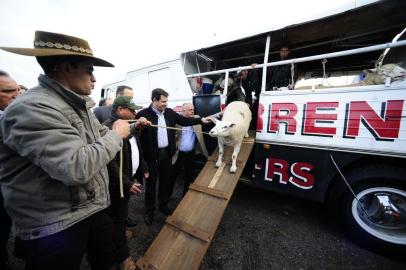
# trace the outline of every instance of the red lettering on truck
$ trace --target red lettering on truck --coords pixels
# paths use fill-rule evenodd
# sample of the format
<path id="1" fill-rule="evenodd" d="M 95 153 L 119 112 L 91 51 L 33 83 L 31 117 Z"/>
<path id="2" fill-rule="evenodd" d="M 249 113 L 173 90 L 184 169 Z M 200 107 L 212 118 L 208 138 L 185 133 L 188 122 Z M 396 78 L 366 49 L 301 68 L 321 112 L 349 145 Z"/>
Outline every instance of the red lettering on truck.
<path id="1" fill-rule="evenodd" d="M 270 103 L 269 108 L 267 131 L 269 133 L 277 133 L 281 124 L 285 126 L 285 134 L 295 134 L 297 131 L 297 121 L 302 121 L 302 126 L 301 135 L 334 137 L 337 134 L 337 127 L 344 126 L 344 131 L 343 138 L 349 138 L 353 139 L 359 136 L 361 124 L 373 135 L 376 140 L 392 141 L 399 137 L 400 128 L 403 110 L 404 100 L 389 100 L 386 102 L 382 102 L 382 107 L 379 115 L 371 106 L 367 101 L 352 101 L 345 105 L 346 109 L 344 114 L 337 110 L 339 107 L 339 102 L 335 101 L 319 102 L 308 102 L 303 105 L 303 113 L 299 114 L 298 104 L 292 103 Z M 264 111 L 261 103 L 258 114 L 257 131 L 262 132 L 262 115 Z M 338 122 L 340 121 L 345 121 L 341 126 Z"/>
<path id="2" fill-rule="evenodd" d="M 280 123 L 285 123 L 285 134 L 293 134 L 296 132 L 296 128 L 297 124 L 295 118 L 293 118 L 297 115 L 298 109 L 297 111 L 297 106 L 293 103 L 274 103 L 270 105 L 270 109 L 271 119 L 268 126 L 268 132 L 273 133 L 277 133 L 279 128 Z"/>
<path id="3" fill-rule="evenodd" d="M 315 182 L 315 178 L 311 172 L 314 168 L 313 164 L 305 162 L 294 162 L 291 166 L 286 160 L 270 157 L 266 159 L 265 174 L 265 181 L 274 181 L 276 175 L 277 176 L 280 184 L 286 184 L 290 183 L 299 188 L 304 189 L 309 189 L 313 188 Z M 262 168 L 259 165 L 258 168 Z"/>
<path id="4" fill-rule="evenodd" d="M 392 141 L 398 137 L 399 133 L 402 114 L 402 111 L 404 100 L 389 100 L 382 103 L 381 115 L 378 115 L 370 105 L 365 101 L 353 101 L 348 104 L 346 112 L 347 116 L 345 117 L 346 121 L 343 138 L 356 138 L 359 134 L 360 122 L 369 130 L 376 140 L 383 140 Z"/>
<path id="5" fill-rule="evenodd" d="M 334 125 L 334 124 L 337 119 L 337 113 L 320 113 L 320 111 L 326 111 L 326 112 L 334 110 L 338 107 L 339 103 L 337 102 L 308 102 L 304 107 L 304 113 L 302 129 L 302 135 L 311 135 L 332 136 L 336 134 L 336 127 L 332 126 L 333 127 L 322 127 L 315 125 L 321 123 Z"/>

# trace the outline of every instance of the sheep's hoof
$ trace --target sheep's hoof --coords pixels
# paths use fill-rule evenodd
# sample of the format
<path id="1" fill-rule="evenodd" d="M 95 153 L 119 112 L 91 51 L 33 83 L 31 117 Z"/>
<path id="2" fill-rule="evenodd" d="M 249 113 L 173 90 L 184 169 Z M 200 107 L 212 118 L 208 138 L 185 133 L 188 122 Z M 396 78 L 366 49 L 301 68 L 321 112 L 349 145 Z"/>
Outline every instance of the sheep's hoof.
<path id="1" fill-rule="evenodd" d="M 222 162 L 221 161 L 217 161 L 219 162 L 216 162 L 215 167 L 218 168 L 219 168 Z"/>
<path id="2" fill-rule="evenodd" d="M 230 173 L 234 174 L 236 171 L 237 170 L 236 166 L 232 166 L 230 169 Z"/>

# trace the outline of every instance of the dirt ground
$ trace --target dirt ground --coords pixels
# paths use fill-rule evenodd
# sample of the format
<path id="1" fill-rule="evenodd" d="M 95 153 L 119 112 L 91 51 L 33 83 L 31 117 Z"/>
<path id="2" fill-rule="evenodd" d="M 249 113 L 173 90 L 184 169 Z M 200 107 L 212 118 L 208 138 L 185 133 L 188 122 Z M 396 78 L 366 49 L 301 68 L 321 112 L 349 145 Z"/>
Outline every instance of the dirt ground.
<path id="1" fill-rule="evenodd" d="M 200 268 L 202 270 L 274 269 L 406 269 L 406 263 L 396 259 L 392 259 L 381 256 L 359 247 L 350 241 L 332 221 L 328 218 L 322 205 L 290 197 L 251 187 L 244 184 L 239 184 L 236 189 Z M 142 196 L 132 196 L 130 204 L 131 217 L 139 223 L 133 230 L 135 236 L 129 242 L 132 256 L 136 259 L 143 255 L 163 225 L 166 217 L 161 212 L 156 212 L 154 224 L 148 227 L 143 222 L 143 203 Z M 175 207 L 180 200 L 181 185 L 177 183 L 171 206 Z M 19 270 L 24 268 L 23 261 L 12 257 L 11 260 L 13 269 Z M 89 269 L 85 259 L 81 269 Z M 10 241 L 10 251 L 13 245 Z"/>

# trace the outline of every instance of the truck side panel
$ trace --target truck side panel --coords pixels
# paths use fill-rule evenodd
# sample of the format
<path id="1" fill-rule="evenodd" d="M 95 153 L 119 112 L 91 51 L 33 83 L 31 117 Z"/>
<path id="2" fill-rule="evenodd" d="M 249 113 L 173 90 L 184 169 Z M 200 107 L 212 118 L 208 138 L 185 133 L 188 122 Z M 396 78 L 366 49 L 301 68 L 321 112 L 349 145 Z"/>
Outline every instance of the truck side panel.
<path id="1" fill-rule="evenodd" d="M 316 92 L 299 90 L 295 91 L 274 92 L 262 93 L 260 100 L 260 108 L 258 114 L 255 155 L 254 182 L 260 187 L 317 201 L 324 201 L 331 180 L 338 176 L 338 172 L 331 159 L 331 155 L 341 170 L 355 162 L 373 157 L 379 157 L 382 161 L 390 157 L 396 160 L 403 160 L 406 156 L 406 112 L 405 108 L 406 88 L 404 84 L 387 87 L 383 85 L 317 90 Z"/>
<path id="2" fill-rule="evenodd" d="M 272 144 L 265 144 L 257 143 L 255 151 L 254 184 L 259 187 L 275 191 L 280 193 L 289 194 L 315 201 L 323 202 L 330 183 L 338 173 L 330 158 L 330 153 L 335 161 L 341 169 L 348 165 L 362 158 L 363 154 L 350 153 L 288 146 L 284 146 Z"/>
<path id="3" fill-rule="evenodd" d="M 406 157 L 406 111 L 405 107 L 406 91 L 406 84 L 404 83 L 387 87 L 383 85 L 365 86 L 317 90 L 303 90 L 272 92 L 267 92 L 261 95 L 259 113 L 258 111 L 257 141 L 268 143 L 352 152 L 375 154 L 389 156 Z"/>

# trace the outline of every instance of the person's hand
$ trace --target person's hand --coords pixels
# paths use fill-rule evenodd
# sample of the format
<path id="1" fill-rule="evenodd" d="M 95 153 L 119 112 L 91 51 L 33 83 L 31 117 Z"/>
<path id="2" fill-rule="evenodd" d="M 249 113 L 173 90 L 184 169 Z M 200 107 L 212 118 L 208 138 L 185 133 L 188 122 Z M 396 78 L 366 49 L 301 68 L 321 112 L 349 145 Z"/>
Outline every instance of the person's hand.
<path id="1" fill-rule="evenodd" d="M 131 187 L 129 191 L 132 194 L 136 194 L 141 193 L 141 189 L 140 188 L 141 184 L 137 183 L 134 183 Z"/>
<path id="2" fill-rule="evenodd" d="M 140 117 L 137 122 L 137 123 L 136 127 L 143 126 L 147 126 L 151 125 L 151 122 L 144 117 Z"/>
<path id="3" fill-rule="evenodd" d="M 209 117 L 204 117 L 202 118 L 201 119 L 202 123 L 207 124 L 212 122 L 211 118 Z"/>
<path id="4" fill-rule="evenodd" d="M 115 121 L 112 127 L 112 130 L 116 132 L 122 138 L 127 138 L 130 134 L 130 126 L 128 122 L 124 120 L 120 120 Z"/>
<path id="5" fill-rule="evenodd" d="M 257 65 L 257 63 L 253 63 L 252 65 L 251 63 L 251 67 L 255 68 Z"/>

